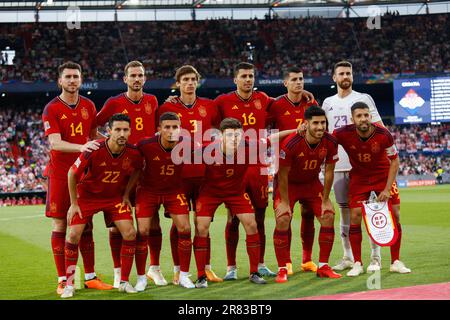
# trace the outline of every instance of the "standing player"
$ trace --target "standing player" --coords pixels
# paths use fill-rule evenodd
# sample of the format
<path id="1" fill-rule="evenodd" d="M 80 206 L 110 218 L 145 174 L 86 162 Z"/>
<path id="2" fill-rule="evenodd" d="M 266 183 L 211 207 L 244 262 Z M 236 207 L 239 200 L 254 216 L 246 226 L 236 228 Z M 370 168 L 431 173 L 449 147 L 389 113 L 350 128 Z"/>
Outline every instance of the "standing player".
<path id="1" fill-rule="evenodd" d="M 265 93 L 253 90 L 255 81 L 255 69 L 253 65 L 245 62 L 241 62 L 234 67 L 234 82 L 238 90 L 229 93 L 221 95 L 215 99 L 222 119 L 231 117 L 241 121 L 244 133 L 250 133 L 259 138 L 259 130 L 265 129 L 267 120 L 267 111 L 272 100 Z M 276 274 L 269 270 L 264 264 L 265 242 L 265 229 L 264 225 L 265 215 L 265 211 L 268 204 L 268 175 L 261 175 L 261 169 L 266 165 L 260 164 L 249 166 L 246 177 L 247 183 L 246 190 L 255 209 L 255 218 L 257 223 L 260 245 L 258 271 L 262 276 L 276 276 Z M 225 232 L 227 257 L 227 272 L 223 280 L 237 280 L 236 253 L 239 237 L 239 220 L 237 216 L 228 213 L 228 221 Z"/>
<path id="2" fill-rule="evenodd" d="M 351 106 L 358 101 L 366 103 L 369 107 L 373 122 L 379 125 L 383 125 L 381 118 L 377 110 L 374 102 L 370 95 L 357 92 L 352 89 L 353 79 L 351 62 L 341 61 L 334 65 L 333 72 L 333 80 L 336 84 L 338 93 L 325 99 L 322 106 L 326 113 L 329 125 L 329 132 L 346 125 L 350 124 L 351 114 Z M 353 267 L 353 256 L 349 240 L 350 211 L 348 203 L 349 173 L 351 169 L 351 165 L 348 156 L 341 146 L 339 146 L 339 160 L 336 165 L 336 171 L 334 185 L 335 197 L 340 209 L 340 232 L 344 253 L 342 260 L 332 269 L 340 271 Z M 371 261 L 367 271 L 372 272 L 380 270 L 381 262 L 380 247 L 371 241 Z M 393 200 L 393 203 L 398 210 L 399 200 L 398 191 Z"/>
<path id="3" fill-rule="evenodd" d="M 157 98 L 153 95 L 142 92 L 146 80 L 144 67 L 142 63 L 138 61 L 131 61 L 124 67 L 124 76 L 123 80 L 127 85 L 127 91 L 116 96 L 108 99 L 101 110 L 97 115 L 97 125 L 104 126 L 113 114 L 120 113 L 125 114 L 129 116 L 131 123 L 132 130 L 129 138 L 129 143 L 136 144 L 143 139 L 154 135 L 156 131 L 156 110 L 158 106 Z M 110 219 L 105 215 L 105 224 L 110 227 L 109 238 L 114 266 L 114 287 L 117 288 L 120 282 L 120 256 L 122 239 L 119 232 Z M 148 239 L 139 237 L 139 234 L 137 240 L 136 261 L 136 265 L 140 259 L 146 261 L 148 253 Z M 154 235 L 156 244 L 160 251 L 162 241 L 161 230 Z M 158 283 L 161 282 L 158 272 L 152 272 L 153 279 Z"/>
<path id="4" fill-rule="evenodd" d="M 233 217 L 235 216 L 242 222 L 247 236 L 246 241 L 248 254 L 250 262 L 250 281 L 257 284 L 265 284 L 266 282 L 258 271 L 258 263 L 260 256 L 260 245 L 259 234 L 255 217 L 255 213 L 249 196 L 245 191 L 246 185 L 243 179 L 249 166 L 248 161 L 249 152 L 247 143 L 243 138 L 242 124 L 235 118 L 227 118 L 221 121 L 220 128 L 222 138 L 214 141 L 205 148 L 203 158 L 207 164 L 204 182 L 201 187 L 199 196 L 196 203 L 196 234 L 194 238 L 194 250 L 198 273 L 198 279 L 195 287 L 202 288 L 207 287 L 207 280 L 205 272 L 207 253 L 209 227 L 217 207 L 224 203 Z M 238 162 L 239 155 L 245 154 L 245 161 Z M 207 159 L 206 150 L 210 150 L 211 159 Z"/>
<path id="5" fill-rule="evenodd" d="M 361 228 L 362 202 L 369 199 L 371 191 L 375 191 L 378 196 L 378 201 L 390 201 L 391 195 L 390 191 L 395 180 L 399 166 L 398 154 L 392 136 L 386 128 L 373 124 L 369 106 L 363 102 L 357 102 L 351 106 L 351 112 L 353 124 L 335 130 L 333 134 L 348 154 L 352 168 L 350 172 L 349 195 L 349 205 L 351 212 L 349 235 L 351 247 L 354 257 L 353 267 L 346 276 L 357 276 L 364 272 L 362 265 L 361 252 L 362 233 Z M 391 247 L 391 272 L 406 273 L 412 272 L 399 259 L 402 230 L 398 213 L 394 212 L 395 219 L 394 227 L 398 228 L 398 239 Z"/>
<path id="6" fill-rule="evenodd" d="M 316 275 L 320 277 L 337 278 L 342 277 L 327 266 L 334 240 L 334 209 L 329 197 L 334 177 L 334 167 L 338 157 L 338 145 L 334 137 L 326 132 L 327 123 L 325 113 L 320 107 L 312 106 L 305 111 L 305 116 L 306 133 L 295 132 L 286 138 L 280 150 L 280 166 L 276 182 L 274 202 L 274 207 L 276 215 L 276 227 L 274 233 L 274 245 L 279 267 L 279 271 L 276 279 L 278 283 L 286 282 L 288 273 L 287 266 L 289 255 L 289 228 L 292 217 L 292 213 L 294 206 L 297 201 L 301 204 L 302 210 L 312 212 L 318 219 L 321 225 L 319 236 L 320 253 L 319 258 L 319 267 Z M 322 163 L 325 163 L 325 173 L 324 186 L 319 179 Z"/>
<path id="7" fill-rule="evenodd" d="M 272 122 L 272 127 L 281 131 L 298 128 L 301 126 L 305 119 L 304 115 L 307 108 L 318 105 L 314 98 L 308 101 L 303 95 L 304 87 L 304 79 L 302 70 L 297 67 L 292 67 L 284 70 L 284 85 L 287 89 L 287 93 L 277 98 L 271 105 L 269 111 L 269 118 Z M 303 252 L 302 259 L 301 270 L 316 272 L 318 267 L 312 261 L 312 250 L 315 232 L 314 223 L 314 213 L 306 211 L 304 207 L 302 208 L 301 231 L 301 235 Z M 292 261 L 290 253 L 291 239 L 292 235 L 291 228 L 289 224 L 288 233 L 289 241 L 287 263 L 288 275 L 293 275 Z"/>
<path id="8" fill-rule="evenodd" d="M 50 148 L 50 161 L 46 169 L 48 176 L 48 188 L 46 204 L 46 216 L 53 218 L 53 229 L 51 239 L 51 243 L 56 266 L 58 273 L 58 282 L 57 293 L 62 294 L 66 281 L 66 271 L 64 256 L 64 244 L 67 226 L 67 212 L 70 206 L 70 198 L 67 186 L 67 173 L 81 152 L 90 152 L 98 149 L 99 143 L 95 141 L 89 141 L 89 139 L 95 139 L 97 135 L 95 118 L 96 110 L 92 101 L 80 95 L 79 91 L 82 81 L 81 66 L 73 62 L 66 62 L 58 67 L 58 85 L 62 90 L 61 94 L 46 105 L 42 117 L 46 136 L 48 136 Z M 85 230 L 80 239 L 80 249 L 83 259 L 85 271 L 85 286 L 89 288 L 104 290 L 112 289 L 112 286 L 106 284 L 96 277 L 94 269 L 94 245 L 91 226 Z"/>
<path id="9" fill-rule="evenodd" d="M 75 291 L 73 282 L 78 256 L 78 243 L 86 224 L 91 221 L 94 214 L 101 211 L 110 216 L 119 230 L 123 238 L 121 250 L 121 262 L 122 270 L 119 292 L 134 293 L 138 292 L 128 281 L 134 258 L 136 243 L 136 231 L 134 227 L 130 207 L 123 203 L 124 190 L 132 173 L 136 170 L 140 170 L 143 166 L 143 160 L 135 146 L 127 143 L 130 132 L 130 120 L 128 116 L 121 114 L 117 114 L 110 118 L 108 132 L 110 136 L 106 141 L 100 141 L 99 149 L 89 153 L 83 152 L 70 169 L 68 175 L 68 182 L 71 205 L 68 212 L 68 221 L 70 225 L 69 235 L 65 245 L 65 252 L 67 283 L 61 298 L 71 298 Z"/>
<path id="10" fill-rule="evenodd" d="M 189 132 L 189 138 L 202 144 L 203 134 L 219 124 L 217 109 L 213 101 L 209 99 L 196 96 L 196 90 L 200 79 L 200 75 L 196 69 L 190 65 L 185 65 L 177 69 L 175 76 L 176 84 L 180 91 L 180 98 L 175 98 L 175 102 L 166 102 L 158 108 L 158 116 L 168 112 L 174 112 L 180 117 L 181 127 Z M 195 212 L 195 201 L 198 196 L 199 189 L 203 180 L 205 168 L 202 164 L 199 165 L 183 166 L 182 182 L 184 194 L 185 194 L 191 210 Z M 173 224 L 170 233 L 170 239 L 174 264 L 174 274 L 173 283 L 178 285 L 180 267 L 177 253 L 178 239 L 177 237 L 178 233 L 175 224 Z M 215 282 L 222 282 L 223 280 L 217 276 L 211 267 L 210 260 L 210 238 L 208 234 L 208 252 L 206 266 L 206 273 L 208 281 Z M 159 215 L 153 215 L 150 232 L 152 234 L 154 227 L 159 228 Z M 204 137 L 209 141 L 212 137 Z M 150 265 L 150 269 L 154 266 Z"/>
<path id="11" fill-rule="evenodd" d="M 189 277 L 189 268 L 192 250 L 191 231 L 189 216 L 189 206 L 181 184 L 182 164 L 176 165 L 172 160 L 172 149 L 184 138 L 180 136 L 180 118 L 174 113 L 168 112 L 161 115 L 159 122 L 160 134 L 143 140 L 138 143 L 138 149 L 144 158 L 145 166 L 143 173 L 137 172 L 130 180 L 125 193 L 124 200 L 129 203 L 129 194 L 139 180 L 136 195 L 136 215 L 138 223 L 138 231 L 141 237 L 145 237 L 149 235 L 151 218 L 158 213 L 160 206 L 163 205 L 167 216 L 171 218 L 176 227 L 178 234 L 177 250 L 180 263 L 180 272 L 179 285 L 186 288 L 196 288 Z M 138 260 L 136 267 L 138 271 L 138 281 L 135 288 L 139 291 L 144 291 L 147 284 L 147 278 L 139 270 L 145 271 L 146 260 Z"/>

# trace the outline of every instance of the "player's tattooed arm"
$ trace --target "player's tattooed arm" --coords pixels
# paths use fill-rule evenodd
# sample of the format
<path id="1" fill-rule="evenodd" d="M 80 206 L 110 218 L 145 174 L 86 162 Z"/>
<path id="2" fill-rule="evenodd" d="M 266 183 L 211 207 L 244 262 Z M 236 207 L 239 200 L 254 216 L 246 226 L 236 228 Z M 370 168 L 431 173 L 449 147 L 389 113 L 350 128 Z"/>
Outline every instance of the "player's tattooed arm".
<path id="1" fill-rule="evenodd" d="M 384 189 L 378 196 L 377 200 L 381 202 L 387 201 L 390 197 L 390 192 L 392 185 L 394 182 L 396 178 L 398 172 L 399 166 L 399 157 L 394 158 L 396 159 L 390 159 L 390 164 L 388 177 L 386 185 Z"/>
<path id="2" fill-rule="evenodd" d="M 77 199 L 77 181 L 75 173 L 74 175 L 74 170 L 70 167 L 68 174 L 68 186 L 71 204 L 69 210 L 68 209 L 67 220 L 69 225 L 73 218 L 77 213 L 82 219 L 82 215 Z"/>
<path id="3" fill-rule="evenodd" d="M 135 170 L 130 177 L 125 190 L 122 203 L 124 205 L 128 205 L 130 209 L 131 207 L 132 209 L 132 205 L 129 197 L 132 190 L 134 190 L 138 181 L 142 174 L 142 170 L 140 168 L 139 170 Z"/>
<path id="4" fill-rule="evenodd" d="M 286 214 L 286 213 L 290 215 L 291 216 L 292 214 L 289 203 L 288 190 L 288 176 L 290 169 L 290 167 L 282 166 L 280 166 L 278 174 L 279 191 L 280 193 L 281 201 L 275 209 L 275 214 L 276 218 L 278 218 Z"/>
<path id="5" fill-rule="evenodd" d="M 325 165 L 324 184 L 324 186 L 322 198 L 322 216 L 326 211 L 330 211 L 334 212 L 334 208 L 332 203 L 329 197 L 333 183 L 334 179 L 334 175 L 335 163 L 330 163 Z"/>
<path id="6" fill-rule="evenodd" d="M 312 101 L 313 99 L 314 101 L 314 95 L 310 92 L 306 90 L 303 90 L 302 95 L 302 99 L 304 99 L 308 102 Z"/>

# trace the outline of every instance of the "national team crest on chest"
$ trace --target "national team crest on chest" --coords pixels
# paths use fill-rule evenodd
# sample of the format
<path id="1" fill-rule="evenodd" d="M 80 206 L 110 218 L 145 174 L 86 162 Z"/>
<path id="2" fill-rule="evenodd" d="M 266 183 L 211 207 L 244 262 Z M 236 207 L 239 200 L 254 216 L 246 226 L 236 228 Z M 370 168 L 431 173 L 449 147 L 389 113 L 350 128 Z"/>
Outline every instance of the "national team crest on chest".
<path id="1" fill-rule="evenodd" d="M 200 106 L 198 110 L 199 111 L 199 115 L 202 117 L 206 117 L 207 113 L 207 112 L 204 106 Z"/>
<path id="2" fill-rule="evenodd" d="M 258 99 L 257 98 L 254 102 L 254 104 L 255 108 L 259 110 L 262 109 L 262 105 L 260 100 Z"/>
<path id="3" fill-rule="evenodd" d="M 145 106 L 145 112 L 150 115 L 152 112 L 152 107 L 150 103 L 146 103 Z"/>
<path id="4" fill-rule="evenodd" d="M 81 115 L 84 120 L 90 119 L 89 118 L 89 114 L 88 110 L 84 107 L 81 110 Z"/>
<path id="5" fill-rule="evenodd" d="M 126 157 L 122 162 L 122 169 L 127 170 L 131 167 L 131 162 L 130 158 Z"/>
<path id="6" fill-rule="evenodd" d="M 371 144 L 371 152 L 374 153 L 379 153 L 381 149 L 381 148 L 378 142 L 375 142 Z"/>

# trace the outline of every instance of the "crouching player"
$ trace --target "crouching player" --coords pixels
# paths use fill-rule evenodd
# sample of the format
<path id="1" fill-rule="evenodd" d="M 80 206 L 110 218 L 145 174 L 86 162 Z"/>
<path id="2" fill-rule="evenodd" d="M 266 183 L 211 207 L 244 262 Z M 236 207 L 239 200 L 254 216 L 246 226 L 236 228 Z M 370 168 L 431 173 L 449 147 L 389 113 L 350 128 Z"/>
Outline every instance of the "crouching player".
<path id="1" fill-rule="evenodd" d="M 274 246 L 279 269 L 275 282 L 282 283 L 287 281 L 288 270 L 286 265 L 289 261 L 289 227 L 294 206 L 297 201 L 301 204 L 302 216 L 307 213 L 314 213 L 321 225 L 319 236 L 319 245 L 320 249 L 319 260 L 318 277 L 338 278 L 342 277 L 329 267 L 328 262 L 334 240 L 334 209 L 329 196 L 334 177 L 334 168 L 338 158 L 338 145 L 336 139 L 326 132 L 326 118 L 325 113 L 320 107 L 312 106 L 305 111 L 305 118 L 306 132 L 295 132 L 286 138 L 281 147 L 280 154 L 280 166 L 276 181 L 274 204 L 276 216 L 276 227 L 274 231 Z M 319 179 L 322 163 L 325 163 L 325 175 L 324 186 Z"/>
<path id="2" fill-rule="evenodd" d="M 108 126 L 109 138 L 104 141 L 100 141 L 99 149 L 90 153 L 86 152 L 80 155 L 69 171 L 68 176 L 68 182 L 71 204 L 68 213 L 69 235 L 65 245 L 65 253 L 67 284 L 60 298 L 69 298 L 73 296 L 75 291 L 73 282 L 78 256 L 78 244 L 86 224 L 90 222 L 94 214 L 101 211 L 112 216 L 114 222 L 123 237 L 121 252 L 121 282 L 119 286 L 119 292 L 136 293 L 136 290 L 128 281 L 135 254 L 136 238 L 136 231 L 133 224 L 130 207 L 122 203 L 124 191 L 130 177 L 134 170 L 140 170 L 143 166 L 143 160 L 137 148 L 127 143 L 130 132 L 130 118 L 123 114 L 115 114 L 110 118 Z"/>

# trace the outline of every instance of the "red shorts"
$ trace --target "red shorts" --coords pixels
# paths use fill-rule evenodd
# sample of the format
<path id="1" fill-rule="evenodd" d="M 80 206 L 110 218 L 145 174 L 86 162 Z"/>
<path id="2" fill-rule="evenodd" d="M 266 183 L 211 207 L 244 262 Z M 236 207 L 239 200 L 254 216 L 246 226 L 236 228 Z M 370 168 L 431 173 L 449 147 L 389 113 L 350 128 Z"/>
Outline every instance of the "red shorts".
<path id="1" fill-rule="evenodd" d="M 92 221 L 93 214 L 103 211 L 105 215 L 109 215 L 110 218 L 113 222 L 121 220 L 133 220 L 131 213 L 131 209 L 127 206 L 123 206 L 120 199 L 103 201 L 89 202 L 85 200 L 84 201 L 80 199 L 79 202 L 80 209 L 83 216 L 81 219 L 79 215 L 75 215 L 69 225 L 86 224 Z"/>
<path id="2" fill-rule="evenodd" d="M 183 191 L 188 201 L 189 205 L 189 210 L 191 211 L 195 211 L 195 204 L 198 197 L 200 188 L 204 180 L 204 177 L 191 177 L 189 178 L 184 178 L 182 181 L 182 185 Z"/>
<path id="3" fill-rule="evenodd" d="M 387 177 L 382 176 L 378 179 L 373 179 L 371 184 L 358 184 L 358 180 L 353 179 L 350 176 L 349 196 L 349 208 L 355 208 L 362 207 L 362 202 L 368 200 L 370 196 L 371 191 L 374 191 L 377 195 L 385 189 Z M 398 190 L 397 184 L 398 183 L 394 182 L 390 190 L 391 196 L 389 200 L 391 204 L 396 205 L 400 204 L 400 198 Z"/>
<path id="4" fill-rule="evenodd" d="M 230 211 L 233 216 L 238 214 L 251 213 L 255 212 L 248 194 L 246 193 L 239 195 L 235 196 L 223 197 L 214 197 L 207 194 L 200 194 L 197 200 L 196 205 L 196 216 L 204 216 L 213 218 L 216 210 L 223 202 Z"/>
<path id="5" fill-rule="evenodd" d="M 106 228 L 108 228 L 115 227 L 114 220 L 114 218 L 112 214 L 105 212 L 104 213 L 104 220 Z M 130 201 L 133 207 L 135 207 L 135 198 L 136 194 L 135 191 L 131 191 L 130 196 Z"/>
<path id="6" fill-rule="evenodd" d="M 246 175 L 246 191 L 249 195 L 253 206 L 256 208 L 266 208 L 268 205 L 268 175 L 261 175 L 261 167 L 257 166 L 249 166 Z"/>
<path id="7" fill-rule="evenodd" d="M 148 218 L 153 217 L 154 213 L 159 211 L 160 206 L 163 205 L 165 210 L 165 216 L 170 218 L 170 214 L 180 215 L 189 214 L 189 208 L 187 199 L 183 192 L 175 194 L 160 195 L 149 192 L 142 189 L 138 189 L 136 195 L 136 218 Z"/>
<path id="8" fill-rule="evenodd" d="M 321 217 L 322 207 L 322 198 L 323 186 L 318 180 L 316 183 L 310 184 L 288 184 L 288 193 L 290 204 L 291 211 L 293 212 L 296 202 L 299 202 L 301 206 L 301 211 L 302 215 L 309 214 L 313 214 L 317 217 Z M 280 195 L 278 186 L 275 186 L 274 197 L 274 204 L 273 202 L 274 209 L 278 206 L 281 201 L 281 197 Z"/>
<path id="9" fill-rule="evenodd" d="M 67 217 L 67 213 L 70 206 L 70 196 L 68 188 L 68 183 L 67 179 L 58 179 L 54 177 L 48 177 L 48 187 L 46 199 L 46 209 L 45 213 L 47 217 L 56 218 L 60 218 L 64 219 Z"/>

